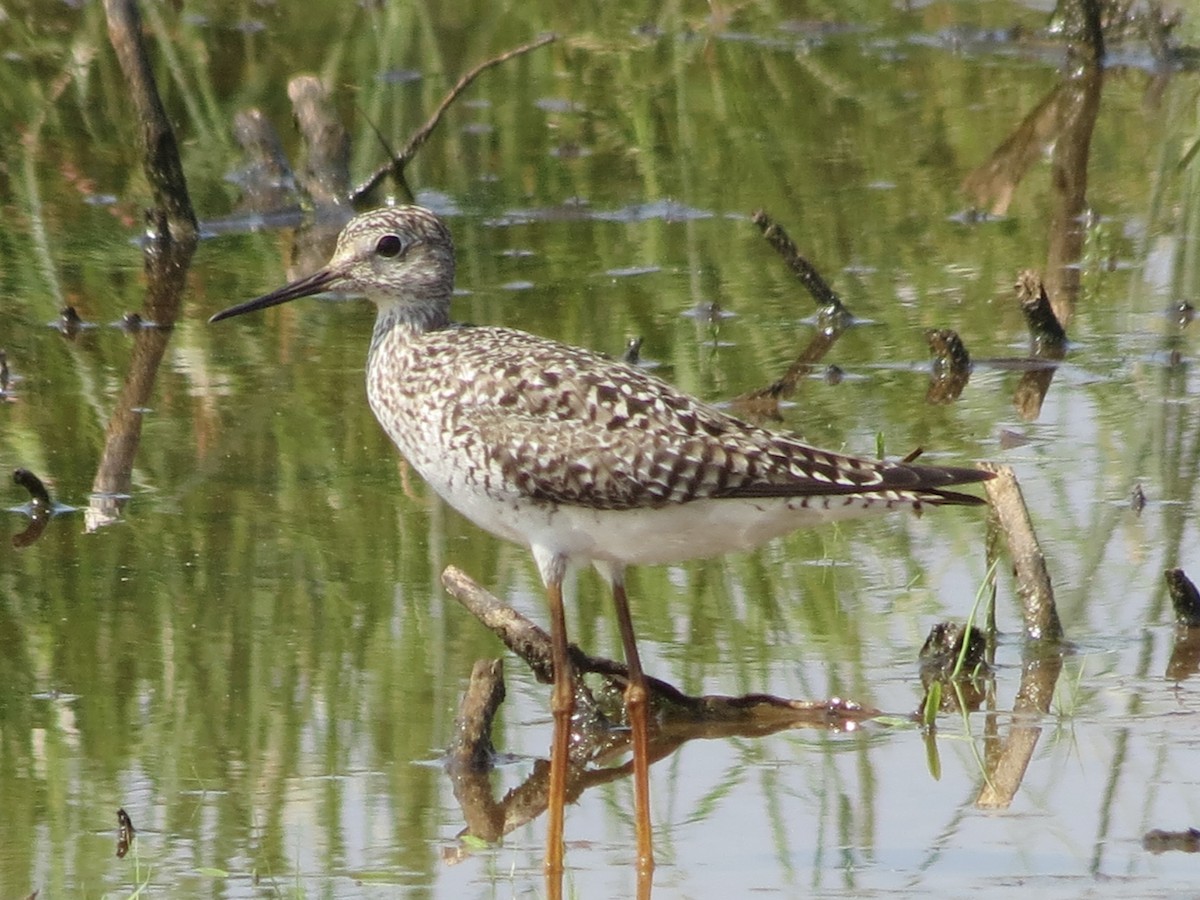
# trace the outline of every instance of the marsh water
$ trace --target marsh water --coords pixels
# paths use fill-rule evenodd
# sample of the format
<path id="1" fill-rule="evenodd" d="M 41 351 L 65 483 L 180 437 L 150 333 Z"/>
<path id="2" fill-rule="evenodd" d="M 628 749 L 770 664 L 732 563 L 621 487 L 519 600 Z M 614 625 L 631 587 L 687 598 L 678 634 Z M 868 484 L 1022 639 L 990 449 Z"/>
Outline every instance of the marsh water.
<path id="1" fill-rule="evenodd" d="M 1147 832 L 1200 826 L 1200 686 L 1166 597 L 1164 568 L 1199 574 L 1200 381 L 1187 306 L 1198 294 L 1197 73 L 1134 30 L 1110 47 L 1103 77 L 1082 75 L 1051 28 L 1050 3 L 572 4 L 278 3 L 142 3 L 147 42 L 205 236 L 187 270 L 182 309 L 172 330 L 115 327 L 126 312 L 148 310 L 140 238 L 148 198 L 129 100 L 97 2 L 0 5 L 0 339 L 9 373 L 0 408 L 1 523 L 15 537 L 30 524 L 15 468 L 41 476 L 61 509 L 34 542 L 0 540 L 0 896 L 540 896 L 544 818 L 491 843 L 463 838 L 464 816 L 441 762 L 474 660 L 505 656 L 508 693 L 495 728 L 497 798 L 529 777 L 550 746 L 549 692 L 440 586 L 442 568 L 452 563 L 534 620 L 545 621 L 544 597 L 527 550 L 491 538 L 440 503 L 398 459 L 365 404 L 364 361 L 374 313 L 368 303 L 307 300 L 210 327 L 209 315 L 295 276 L 293 228 L 246 209 L 247 165 L 232 135 L 235 114 L 257 106 L 300 166 L 286 85 L 302 72 L 324 77 L 351 136 L 351 174 L 365 176 L 418 127 L 464 70 L 551 30 L 557 42 L 487 71 L 452 107 L 406 172 L 417 199 L 447 216 L 459 251 L 457 319 L 512 326 L 619 355 L 633 336 L 655 373 L 716 404 L 775 381 L 814 337 L 814 303 L 749 218 L 765 208 L 858 316 L 780 408 L 778 424 L 830 448 L 947 462 L 996 461 L 1016 470 L 1053 581 L 1066 641 L 1051 652 L 1027 641 L 1006 555 L 997 566 L 995 676 L 980 712 L 941 714 L 932 737 L 908 718 L 923 698 L 916 655 L 934 622 L 968 619 L 989 579 L 987 512 L 948 508 L 797 533 L 750 554 L 631 572 L 629 590 L 647 671 L 689 692 L 853 699 L 889 714 L 855 729 L 811 728 L 690 742 L 651 768 L 657 897 L 1001 895 L 1161 897 L 1195 889 L 1197 857 L 1143 842 Z M 581 897 L 627 897 L 634 887 L 631 784 L 620 777 L 585 793 L 567 810 L 567 891 Z M 1012 287 L 1024 269 L 1040 271 L 1068 323 L 1069 347 L 1058 366 L 1029 367 L 1030 339 Z M 589 652 L 620 657 L 620 640 L 604 586 L 584 572 L 568 617 L 574 639 Z M 975 362 L 962 392 L 932 391 L 926 329 L 955 329 Z M 1008 803 L 987 803 L 992 759 L 1019 736 L 1030 750 Z M 1062 663 L 1043 703 L 1030 703 L 1024 679 L 1047 651 Z M 123 438 L 129 485 L 109 491 L 97 475 Z M 128 408 L 130 372 L 160 352 L 142 401 Z M 118 808 L 128 812 L 138 836 L 124 857 L 116 856 Z M 1198 20 L 1186 17 L 1171 39 L 1200 42 Z M 88 327 L 56 328 L 64 306 L 74 306 Z"/>

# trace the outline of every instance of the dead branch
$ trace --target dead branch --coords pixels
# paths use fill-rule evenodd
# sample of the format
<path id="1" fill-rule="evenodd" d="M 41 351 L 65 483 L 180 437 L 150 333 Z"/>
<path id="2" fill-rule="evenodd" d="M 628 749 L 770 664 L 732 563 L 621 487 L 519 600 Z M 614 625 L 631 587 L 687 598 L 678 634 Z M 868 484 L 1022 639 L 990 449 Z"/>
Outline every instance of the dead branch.
<path id="1" fill-rule="evenodd" d="M 759 227 L 768 243 L 777 251 L 802 284 L 812 295 L 824 314 L 843 321 L 843 325 L 853 320 L 853 316 L 837 294 L 810 262 L 799 253 L 794 243 L 783 228 L 773 221 L 764 210 L 757 210 L 752 215 L 752 221 Z"/>
<path id="2" fill-rule="evenodd" d="M 1168 592 L 1173 604 L 1177 624 L 1191 627 L 1200 626 L 1200 592 L 1181 568 L 1166 569 L 1165 576 L 1168 588 Z"/>
<path id="3" fill-rule="evenodd" d="M 391 172 L 403 184 L 403 169 L 433 132 L 445 112 L 458 96 L 484 71 L 508 60 L 546 45 L 556 40 L 558 35 L 549 34 L 501 54 L 478 65 L 462 76 L 446 95 L 424 125 L 415 132 L 399 153 L 395 154 L 389 162 L 379 167 L 364 181 L 350 192 L 350 203 L 356 203 L 377 186 Z"/>
<path id="4" fill-rule="evenodd" d="M 756 419 L 779 419 L 779 401 L 791 395 L 801 379 L 808 376 L 837 340 L 854 318 L 838 295 L 810 262 L 802 256 L 784 229 L 772 220 L 764 210 L 757 210 L 752 215 L 752 220 L 760 229 L 765 239 L 779 255 L 813 297 L 819 308 L 817 332 L 780 378 L 765 387 L 748 392 L 733 399 L 732 404 L 738 413 Z"/>
<path id="5" fill-rule="evenodd" d="M 453 771 L 468 770 L 482 772 L 491 771 L 495 753 L 491 738 L 491 728 L 494 717 L 505 696 L 505 687 L 503 677 L 503 661 L 499 659 L 476 660 L 472 671 L 469 686 L 463 696 L 455 726 L 455 736 L 449 751 L 447 766 Z"/>
<path id="6" fill-rule="evenodd" d="M 997 476 L 984 484 L 998 525 L 1005 538 L 1013 564 L 1018 593 L 1022 599 L 1025 631 L 1027 637 L 1033 640 L 1061 641 L 1063 632 L 1056 608 L 1053 589 L 1043 555 L 1015 475 L 1010 467 L 987 463 L 980 465 Z"/>
<path id="7" fill-rule="evenodd" d="M 1024 270 L 1019 275 L 1016 284 L 1017 295 L 1030 333 L 1032 355 L 1041 358 L 1061 359 L 1065 352 L 1067 337 L 1065 330 L 1056 315 L 1047 293 L 1044 283 L 1038 273 L 1032 270 Z"/>
<path id="8" fill-rule="evenodd" d="M 761 694 L 732 697 L 717 695 L 689 696 L 667 682 L 647 676 L 651 705 L 663 730 L 693 731 L 692 736 L 710 736 L 720 733 L 762 733 L 792 726 L 842 727 L 877 716 L 879 712 L 848 701 L 802 701 Z M 445 589 L 531 667 L 539 681 L 552 684 L 549 634 L 501 601 L 456 567 L 448 566 L 441 576 Z M 624 663 L 589 655 L 571 645 L 571 663 L 577 675 L 600 675 L 604 688 L 590 691 L 584 701 L 601 706 L 604 722 L 619 721 L 623 715 L 622 697 L 628 675 Z"/>

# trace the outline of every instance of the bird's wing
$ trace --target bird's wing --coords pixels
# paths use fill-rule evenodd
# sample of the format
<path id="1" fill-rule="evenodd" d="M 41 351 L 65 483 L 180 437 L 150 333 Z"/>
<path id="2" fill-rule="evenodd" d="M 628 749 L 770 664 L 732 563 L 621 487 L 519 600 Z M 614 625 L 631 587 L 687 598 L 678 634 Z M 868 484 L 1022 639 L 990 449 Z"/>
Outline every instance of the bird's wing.
<path id="1" fill-rule="evenodd" d="M 479 379 L 457 405 L 458 426 L 477 436 L 504 477 L 524 494 L 549 501 L 607 509 L 659 506 L 708 498 L 739 497 L 794 497 L 869 493 L 934 503 L 974 503 L 978 498 L 942 490 L 945 486 L 986 479 L 981 471 L 878 462 L 816 449 L 788 436 L 749 424 L 696 400 L 644 371 L 584 350 L 537 339 L 536 352 L 512 353 L 512 332 L 505 333 L 508 356 L 491 356 L 497 377 Z"/>

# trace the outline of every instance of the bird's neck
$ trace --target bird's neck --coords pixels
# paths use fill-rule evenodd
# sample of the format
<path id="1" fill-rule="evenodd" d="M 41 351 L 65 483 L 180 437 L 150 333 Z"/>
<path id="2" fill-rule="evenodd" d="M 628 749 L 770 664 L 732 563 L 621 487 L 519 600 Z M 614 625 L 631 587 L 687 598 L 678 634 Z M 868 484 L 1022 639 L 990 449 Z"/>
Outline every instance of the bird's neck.
<path id="1" fill-rule="evenodd" d="M 423 333 L 447 328 L 450 323 L 447 301 L 432 303 L 392 303 L 379 305 L 371 343 L 372 353 L 393 331 L 400 331 L 405 338 L 414 337 Z"/>

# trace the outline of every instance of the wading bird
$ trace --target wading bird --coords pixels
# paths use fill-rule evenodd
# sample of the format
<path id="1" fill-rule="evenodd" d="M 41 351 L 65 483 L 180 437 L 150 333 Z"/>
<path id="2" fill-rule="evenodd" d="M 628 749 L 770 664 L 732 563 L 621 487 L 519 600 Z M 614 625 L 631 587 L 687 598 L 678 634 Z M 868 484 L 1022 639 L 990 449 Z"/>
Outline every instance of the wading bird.
<path id="1" fill-rule="evenodd" d="M 507 328 L 458 326 L 449 319 L 456 257 L 449 231 L 439 216 L 419 206 L 397 206 L 362 213 L 345 225 L 329 263 L 314 274 L 212 316 L 212 322 L 333 289 L 363 294 L 378 306 L 366 367 L 370 408 L 400 452 L 445 501 L 485 530 L 530 547 L 546 589 L 551 617 L 554 736 L 551 753 L 546 872 L 562 873 L 564 802 L 573 695 L 562 592 L 564 578 L 574 565 L 591 562 L 611 587 L 629 674 L 625 700 L 631 730 L 638 864 L 644 873 L 654 866 L 649 808 L 647 694 L 623 579 L 627 565 L 662 564 L 744 550 L 796 529 L 880 511 L 984 502 L 948 488 L 990 478 L 983 470 L 869 460 L 814 448 L 786 434 L 749 424 L 691 397 L 635 367 L 586 350 Z"/>

